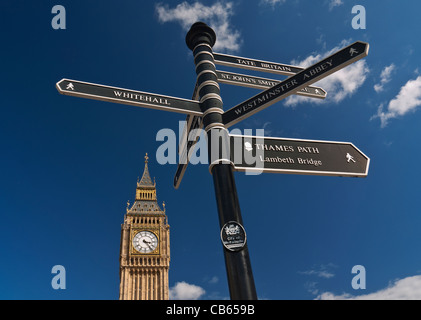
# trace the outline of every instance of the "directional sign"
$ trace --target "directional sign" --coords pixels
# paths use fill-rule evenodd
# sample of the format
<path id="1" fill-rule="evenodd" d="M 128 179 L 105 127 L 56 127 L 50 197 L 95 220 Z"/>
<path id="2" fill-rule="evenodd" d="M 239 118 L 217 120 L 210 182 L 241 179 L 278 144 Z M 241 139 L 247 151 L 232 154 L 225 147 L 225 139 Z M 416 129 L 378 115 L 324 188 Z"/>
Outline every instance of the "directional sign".
<path id="1" fill-rule="evenodd" d="M 231 109 L 227 111 L 223 114 L 223 121 L 226 127 L 228 127 L 277 102 L 297 92 L 305 87 L 310 85 L 343 68 L 354 62 L 358 61 L 368 55 L 369 44 L 362 42 L 355 42 L 334 54 L 290 77 L 273 87 L 251 98 Z"/>
<path id="2" fill-rule="evenodd" d="M 174 177 L 173 185 L 175 189 L 178 189 L 181 183 L 181 181 L 187 168 L 188 163 L 182 164 L 184 163 L 179 163 L 177 167 L 176 173 Z"/>
<path id="3" fill-rule="evenodd" d="M 195 145 L 199 139 L 200 133 L 198 129 L 202 129 L 203 125 L 202 118 L 198 116 L 187 115 L 185 127 L 183 129 L 182 136 L 180 140 L 179 149 L 179 161 L 173 183 L 175 189 L 179 188 L 180 184 L 188 165 L 192 153 L 193 153 Z M 197 83 L 196 83 L 192 97 L 192 100 L 197 101 L 198 99 L 198 87 Z M 191 136 L 191 132 L 195 133 L 193 137 Z"/>
<path id="4" fill-rule="evenodd" d="M 160 95 L 145 92 L 137 91 L 102 85 L 66 79 L 63 79 L 56 84 L 57 89 L 62 94 L 92 99 L 118 103 L 149 108 L 161 110 L 170 111 L 201 116 L 204 114 L 201 111 L 199 103 L 196 101 Z"/>
<path id="5" fill-rule="evenodd" d="M 370 159 L 351 143 L 345 142 L 337 142 L 310 140 L 290 139 L 267 137 L 246 136 L 236 135 L 230 135 L 230 144 L 231 160 L 234 164 L 234 168 L 238 171 L 265 172 L 292 174 L 319 175 L 330 176 L 365 177 L 368 175 L 368 171 Z"/>
<path id="6" fill-rule="evenodd" d="M 215 63 L 221 65 L 232 67 L 236 67 L 246 69 L 260 71 L 284 75 L 293 75 L 302 71 L 305 68 L 283 64 L 278 63 L 252 59 L 241 57 L 223 54 L 217 53 L 213 53 Z"/>
<path id="7" fill-rule="evenodd" d="M 216 73 L 218 78 L 218 82 L 226 84 L 243 86 L 246 87 L 266 90 L 280 83 L 282 81 L 270 79 L 252 76 L 217 70 Z M 325 99 L 327 95 L 326 91 L 319 87 L 307 86 L 294 94 L 310 97 L 321 99 Z"/>
<path id="8" fill-rule="evenodd" d="M 194 130 L 203 128 L 203 123 L 201 117 L 195 116 L 191 118 L 187 118 L 186 126 L 183 131 L 183 136 L 181 140 L 180 146 L 179 153 L 180 159 L 178 164 L 176 173 L 174 179 L 174 188 L 177 189 L 179 188 L 180 184 L 186 170 L 192 154 L 194 150 L 194 147 L 198 140 L 200 136 L 200 131 L 194 131 Z M 192 132 L 194 133 L 192 137 Z"/>

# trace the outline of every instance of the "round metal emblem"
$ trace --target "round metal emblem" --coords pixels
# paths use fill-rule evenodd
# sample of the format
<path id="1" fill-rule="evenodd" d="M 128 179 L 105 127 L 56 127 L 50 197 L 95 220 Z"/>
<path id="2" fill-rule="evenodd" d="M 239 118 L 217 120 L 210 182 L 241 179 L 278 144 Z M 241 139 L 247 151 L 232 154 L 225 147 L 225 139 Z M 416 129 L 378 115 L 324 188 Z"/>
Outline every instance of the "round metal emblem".
<path id="1" fill-rule="evenodd" d="M 246 242 L 246 233 L 242 225 L 234 221 L 230 221 L 223 226 L 221 230 L 221 240 L 224 246 L 227 250 L 234 251 L 240 251 L 245 246 Z"/>

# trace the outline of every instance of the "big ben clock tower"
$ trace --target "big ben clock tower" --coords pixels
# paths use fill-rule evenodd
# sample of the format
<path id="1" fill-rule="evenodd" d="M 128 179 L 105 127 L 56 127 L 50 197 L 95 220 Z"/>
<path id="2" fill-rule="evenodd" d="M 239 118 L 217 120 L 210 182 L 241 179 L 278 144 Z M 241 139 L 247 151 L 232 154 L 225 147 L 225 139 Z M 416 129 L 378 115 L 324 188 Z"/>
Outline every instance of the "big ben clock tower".
<path id="1" fill-rule="evenodd" d="M 168 276 L 170 257 L 169 232 L 169 227 L 165 210 L 165 203 L 162 210 L 157 201 L 156 190 L 156 184 L 151 179 L 148 168 L 148 157 L 146 153 L 145 160 L 145 166 L 142 178 L 137 183 L 135 200 L 131 208 L 128 201 L 127 211 L 124 217 L 124 222 L 121 227 L 120 262 L 120 289 L 119 300 L 169 300 L 169 283 Z"/>

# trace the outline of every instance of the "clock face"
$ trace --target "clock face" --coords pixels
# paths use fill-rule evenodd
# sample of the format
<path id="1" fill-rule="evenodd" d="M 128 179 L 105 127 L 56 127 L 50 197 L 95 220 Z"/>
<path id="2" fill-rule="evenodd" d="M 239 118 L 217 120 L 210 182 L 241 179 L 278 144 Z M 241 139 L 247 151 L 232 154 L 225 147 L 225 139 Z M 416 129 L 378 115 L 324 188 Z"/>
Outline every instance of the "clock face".
<path id="1" fill-rule="evenodd" d="M 133 243 L 133 247 L 140 253 L 150 253 L 156 250 L 156 249 L 158 245 L 158 239 L 156 235 L 152 232 L 148 231 L 139 231 L 134 237 L 132 243 Z"/>

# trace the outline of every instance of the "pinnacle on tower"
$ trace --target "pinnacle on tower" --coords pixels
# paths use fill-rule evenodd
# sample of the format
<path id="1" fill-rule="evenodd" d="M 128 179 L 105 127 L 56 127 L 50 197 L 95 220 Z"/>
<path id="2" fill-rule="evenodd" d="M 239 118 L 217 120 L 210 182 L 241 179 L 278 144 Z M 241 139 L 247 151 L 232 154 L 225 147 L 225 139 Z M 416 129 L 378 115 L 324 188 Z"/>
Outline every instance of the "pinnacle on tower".
<path id="1" fill-rule="evenodd" d="M 146 152 L 145 159 L 145 166 L 143 174 L 141 180 L 137 184 L 138 187 L 148 188 L 149 187 L 155 188 L 155 183 L 152 183 L 152 180 L 149 173 L 148 166 L 148 160 L 149 158 L 147 153 Z"/>

